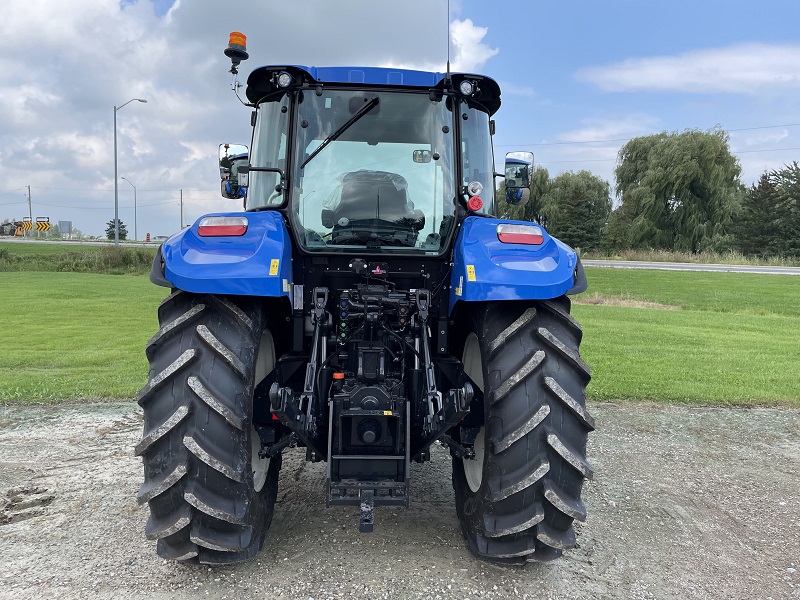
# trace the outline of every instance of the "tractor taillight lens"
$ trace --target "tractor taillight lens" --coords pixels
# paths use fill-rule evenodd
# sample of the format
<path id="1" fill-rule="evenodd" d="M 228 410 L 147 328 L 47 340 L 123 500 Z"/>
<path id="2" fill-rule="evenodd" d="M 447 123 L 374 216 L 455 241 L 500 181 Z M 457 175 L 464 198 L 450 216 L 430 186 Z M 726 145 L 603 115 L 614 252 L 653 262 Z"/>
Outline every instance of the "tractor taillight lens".
<path id="1" fill-rule="evenodd" d="M 248 227 L 248 221 L 246 217 L 206 217 L 201 220 L 198 226 L 198 234 L 203 237 L 243 236 L 246 232 Z"/>
<path id="2" fill-rule="evenodd" d="M 540 227 L 532 225 L 500 224 L 497 227 L 497 235 L 499 240 L 504 243 L 508 243 L 534 245 L 540 245 L 544 242 L 543 231 Z"/>

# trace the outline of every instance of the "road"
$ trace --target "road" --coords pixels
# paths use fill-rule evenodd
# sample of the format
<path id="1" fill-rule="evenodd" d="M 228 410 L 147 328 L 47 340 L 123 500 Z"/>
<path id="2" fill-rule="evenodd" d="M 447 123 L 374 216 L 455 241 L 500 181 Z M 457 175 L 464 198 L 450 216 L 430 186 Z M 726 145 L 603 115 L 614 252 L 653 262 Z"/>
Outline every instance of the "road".
<path id="1" fill-rule="evenodd" d="M 755 266 L 751 265 L 706 264 L 663 262 L 604 260 L 582 260 L 583 266 L 611 268 L 638 269 L 673 270 L 688 271 L 728 272 L 745 273 L 793 275 L 800 275 L 800 267 Z"/>
<path id="2" fill-rule="evenodd" d="M 626 600 L 721 599 L 800 600 L 800 410 L 785 409 L 741 409 L 589 403 L 598 428 L 590 436 L 588 454 L 597 474 L 583 489 L 589 519 L 578 527 L 578 546 L 556 562 L 509 568 L 476 561 L 464 547 L 455 513 L 448 452 L 435 446 L 430 463 L 412 466 L 412 503 L 409 509 L 378 508 L 374 534 L 358 534 L 358 507 L 324 508 L 325 463 L 306 463 L 300 449 L 286 451 L 275 514 L 264 549 L 253 561 L 225 567 L 181 565 L 159 559 L 143 532 L 149 511 L 138 507 L 134 498 L 142 479 L 142 465 L 132 452 L 142 430 L 141 410 L 133 401 L 114 403 L 0 407 L 0 598 L 172 599 L 223 598 L 286 600 L 385 599 L 622 599 Z"/>

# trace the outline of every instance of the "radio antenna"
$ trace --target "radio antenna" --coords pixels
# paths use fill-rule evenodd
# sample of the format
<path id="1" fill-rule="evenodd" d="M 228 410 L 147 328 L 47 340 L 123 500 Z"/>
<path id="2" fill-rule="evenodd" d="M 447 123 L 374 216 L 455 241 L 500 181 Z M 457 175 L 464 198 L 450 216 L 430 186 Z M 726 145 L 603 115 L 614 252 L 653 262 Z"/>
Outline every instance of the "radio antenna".
<path id="1" fill-rule="evenodd" d="M 447 78 L 449 81 L 450 71 L 450 0 L 447 0 L 447 37 L 446 35 L 447 43 L 447 68 L 446 66 L 447 74 Z"/>

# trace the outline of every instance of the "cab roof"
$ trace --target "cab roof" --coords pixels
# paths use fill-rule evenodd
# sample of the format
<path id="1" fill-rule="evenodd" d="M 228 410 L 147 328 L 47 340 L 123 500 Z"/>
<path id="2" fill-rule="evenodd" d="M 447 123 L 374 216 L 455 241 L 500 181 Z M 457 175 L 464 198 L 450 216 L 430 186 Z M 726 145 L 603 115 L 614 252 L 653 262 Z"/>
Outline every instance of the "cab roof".
<path id="1" fill-rule="evenodd" d="M 495 113 L 500 107 L 500 87 L 493 79 L 482 75 L 462 73 L 445 73 L 392 68 L 347 66 L 341 67 L 320 67 L 293 65 L 270 65 L 257 68 L 248 76 L 246 94 L 249 101 L 255 104 L 269 94 L 279 89 L 277 85 L 277 75 L 284 71 L 293 77 L 289 88 L 313 87 L 317 85 L 333 84 L 360 89 L 371 87 L 433 89 L 458 91 L 461 81 L 468 80 L 474 83 L 476 91 L 471 97 L 488 109 L 490 115 Z"/>

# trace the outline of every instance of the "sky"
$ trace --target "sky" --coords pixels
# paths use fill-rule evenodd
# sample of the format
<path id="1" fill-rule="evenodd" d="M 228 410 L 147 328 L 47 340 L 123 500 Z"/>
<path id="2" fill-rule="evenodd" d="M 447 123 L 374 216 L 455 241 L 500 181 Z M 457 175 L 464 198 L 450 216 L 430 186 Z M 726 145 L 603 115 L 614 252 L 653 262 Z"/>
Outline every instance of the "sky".
<path id="1" fill-rule="evenodd" d="M 547 2 L 536 0 L 450 0 L 449 13 L 446 0 L 292 0 L 240 0 L 234 3 L 206 0 L 5 0 L 0 29 L 0 220 L 27 217 L 29 188 L 33 216 L 68 221 L 87 235 L 101 236 L 114 214 L 114 110 L 117 106 L 119 216 L 133 237 L 168 235 L 180 230 L 182 197 L 184 226 L 208 212 L 239 210 L 240 203 L 219 196 L 218 144 L 250 142 L 249 112 L 231 92 L 230 62 L 223 54 L 231 31 L 245 32 L 250 59 L 241 66 L 242 82 L 253 68 L 266 64 L 385 66 L 444 71 L 449 51 L 452 70 L 485 74 L 499 82 L 503 94 L 494 139 L 497 165 L 508 151 L 531 151 L 552 177 L 561 172 L 587 170 L 613 184 L 618 150 L 630 138 L 659 132 L 720 127 L 729 132 L 731 150 L 738 158 L 746 186 L 756 181 L 762 173 L 800 159 L 800 3 L 795 0 L 673 0 L 669 2 L 626 0 Z"/>

